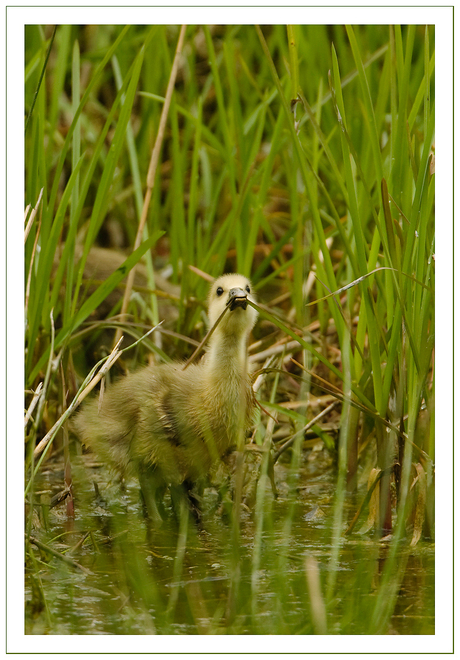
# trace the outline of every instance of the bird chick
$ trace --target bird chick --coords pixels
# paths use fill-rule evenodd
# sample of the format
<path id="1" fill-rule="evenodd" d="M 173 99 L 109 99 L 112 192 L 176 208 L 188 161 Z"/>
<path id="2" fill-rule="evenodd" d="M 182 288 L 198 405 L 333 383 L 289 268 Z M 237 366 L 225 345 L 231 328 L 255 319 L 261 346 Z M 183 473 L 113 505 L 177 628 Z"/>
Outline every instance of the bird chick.
<path id="1" fill-rule="evenodd" d="M 219 278 L 211 286 L 208 301 L 208 315 L 211 328 L 226 308 L 228 308 L 210 338 L 208 351 L 199 364 L 192 364 L 184 370 L 183 365 L 176 363 L 145 367 L 121 379 L 107 389 L 100 404 L 96 398 L 88 402 L 76 417 L 75 427 L 84 444 L 90 446 L 102 460 L 109 462 L 123 475 L 137 473 L 149 514 L 154 519 L 161 518 L 158 508 L 159 496 L 168 485 L 175 486 L 192 483 L 208 473 L 212 465 L 236 444 L 251 422 L 253 407 L 253 393 L 247 369 L 247 347 L 248 337 L 257 319 L 257 312 L 246 302 L 252 299 L 250 282 L 245 276 L 229 273 Z"/>

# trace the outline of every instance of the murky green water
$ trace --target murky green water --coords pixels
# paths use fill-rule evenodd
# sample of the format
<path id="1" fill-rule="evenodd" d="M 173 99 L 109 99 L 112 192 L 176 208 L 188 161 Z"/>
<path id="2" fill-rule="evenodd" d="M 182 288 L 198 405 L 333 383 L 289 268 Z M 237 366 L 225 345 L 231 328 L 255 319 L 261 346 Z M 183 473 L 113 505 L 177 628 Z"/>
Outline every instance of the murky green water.
<path id="1" fill-rule="evenodd" d="M 32 546 L 35 563 L 28 561 L 26 572 L 26 634 L 216 634 L 224 632 L 235 634 L 313 634 L 310 599 L 305 572 L 306 555 L 315 557 L 320 576 L 322 596 L 326 605 L 328 634 L 368 634 L 373 609 L 388 551 L 388 544 L 354 534 L 345 538 L 340 552 L 336 586 L 331 601 L 325 599 L 331 553 L 331 526 L 335 477 L 332 467 L 306 465 L 301 476 L 292 526 L 287 525 L 289 504 L 283 465 L 277 467 L 278 500 L 274 500 L 268 487 L 265 494 L 262 533 L 257 532 L 258 517 L 249 498 L 242 511 L 238 556 L 234 549 L 232 525 L 214 489 L 205 490 L 202 523 L 198 527 L 192 520 L 184 531 L 172 515 L 161 528 L 151 530 L 144 519 L 137 486 L 133 481 L 122 492 L 117 483 L 106 482 L 107 474 L 103 468 L 92 466 L 81 456 L 73 464 L 76 518 L 69 521 L 64 503 L 51 510 L 31 535 L 77 562 L 81 568 L 67 564 Z M 404 571 L 391 617 L 385 630 L 387 634 L 434 634 L 434 544 L 422 540 L 415 548 L 403 550 Z M 63 466 L 54 462 L 42 476 L 37 488 L 43 501 L 62 486 Z M 100 497 L 96 497 L 92 480 L 99 484 Z M 183 550 L 182 565 L 177 559 Z M 357 504 L 350 502 L 350 513 Z"/>

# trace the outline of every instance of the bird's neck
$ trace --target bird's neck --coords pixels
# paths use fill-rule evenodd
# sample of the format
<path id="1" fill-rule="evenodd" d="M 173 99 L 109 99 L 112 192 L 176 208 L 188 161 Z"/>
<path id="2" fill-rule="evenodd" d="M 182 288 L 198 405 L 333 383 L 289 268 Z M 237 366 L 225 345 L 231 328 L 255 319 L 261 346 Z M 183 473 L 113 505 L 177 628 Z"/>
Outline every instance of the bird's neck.
<path id="1" fill-rule="evenodd" d="M 242 437 L 242 433 L 247 424 L 247 416 L 250 405 L 248 372 L 247 365 L 247 340 L 245 334 L 240 337 L 231 335 L 213 337 L 206 359 L 205 371 L 206 395 L 204 399 L 209 412 L 213 421 L 212 426 L 214 435 L 220 443 L 219 450 L 222 454 L 230 446 L 238 443 Z M 213 396 L 208 396 L 210 391 Z"/>
<path id="2" fill-rule="evenodd" d="M 246 378 L 247 374 L 247 338 L 245 334 L 240 335 L 214 336 L 209 348 L 207 359 L 207 367 L 211 378 L 217 383 L 222 381 L 225 386 L 225 381 L 237 379 Z"/>

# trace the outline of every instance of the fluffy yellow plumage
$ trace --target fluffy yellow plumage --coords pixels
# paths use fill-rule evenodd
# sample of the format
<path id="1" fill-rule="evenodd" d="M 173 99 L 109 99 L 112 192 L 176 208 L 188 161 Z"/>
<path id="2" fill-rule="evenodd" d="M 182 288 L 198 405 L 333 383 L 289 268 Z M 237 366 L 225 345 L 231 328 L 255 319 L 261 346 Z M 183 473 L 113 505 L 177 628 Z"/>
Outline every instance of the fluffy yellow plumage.
<path id="1" fill-rule="evenodd" d="M 253 395 L 247 370 L 247 340 L 258 315 L 246 301 L 251 298 L 251 283 L 243 275 L 231 274 L 218 278 L 211 287 L 208 302 L 208 314 L 211 327 L 226 308 L 228 308 L 211 337 L 208 351 L 201 362 L 184 370 L 182 364 L 176 363 L 143 368 L 113 384 L 105 393 L 100 407 L 97 399 L 88 402 L 76 417 L 75 427 L 84 444 L 90 446 L 101 458 L 114 466 L 123 474 L 133 472 L 138 474 L 146 503 L 151 517 L 158 518 L 156 503 L 159 491 L 170 485 L 176 486 L 195 481 L 208 472 L 212 464 L 236 444 L 240 435 L 250 424 L 253 406 Z"/>

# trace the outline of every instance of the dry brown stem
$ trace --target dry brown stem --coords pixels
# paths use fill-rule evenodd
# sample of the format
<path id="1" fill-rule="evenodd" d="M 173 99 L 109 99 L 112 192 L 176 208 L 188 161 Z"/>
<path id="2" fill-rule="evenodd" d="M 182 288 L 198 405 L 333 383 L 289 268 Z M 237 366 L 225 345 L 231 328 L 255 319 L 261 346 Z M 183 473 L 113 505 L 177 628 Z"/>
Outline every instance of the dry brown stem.
<path id="1" fill-rule="evenodd" d="M 41 454 L 54 437 L 56 433 L 63 423 L 80 404 L 108 371 L 121 354 L 122 351 L 118 350 L 118 347 L 124 337 L 121 337 L 104 364 L 98 372 L 93 377 L 88 384 L 77 397 L 73 400 L 69 406 L 49 431 L 43 438 L 36 447 L 34 451 L 34 458 Z"/>
<path id="2" fill-rule="evenodd" d="M 36 205 L 33 209 L 30 215 L 24 234 L 24 244 L 25 244 L 34 220 L 38 211 L 39 206 L 42 198 L 43 192 L 43 188 L 41 188 L 39 196 Z M 27 216 L 28 210 L 30 207 L 30 203 L 25 212 L 25 219 Z"/>
<path id="3" fill-rule="evenodd" d="M 152 153 L 147 176 L 147 187 L 141 216 L 133 249 L 133 252 L 140 246 L 154 185 L 155 178 L 168 115 L 178 68 L 179 60 L 182 50 L 185 37 L 186 26 L 182 24 L 170 75 L 165 100 L 160 118 L 158 132 Z M 121 319 L 125 320 L 134 281 L 136 266 L 134 266 L 129 273 L 121 309 Z M 121 329 L 118 329 L 115 335 L 114 345 L 117 343 L 121 335 Z"/>
<path id="4" fill-rule="evenodd" d="M 43 386 L 43 382 L 40 382 L 36 390 L 35 390 L 33 398 L 26 413 L 24 420 L 24 428 L 26 427 L 38 402 Z"/>
<path id="5" fill-rule="evenodd" d="M 299 431 L 292 435 L 290 439 L 283 444 L 277 451 L 274 456 L 273 462 L 275 463 L 283 452 L 293 444 L 297 436 L 307 431 L 319 421 L 334 408 L 338 401 L 335 401 L 326 408 L 309 422 Z"/>
<path id="6" fill-rule="evenodd" d="M 27 313 L 30 290 L 31 277 L 32 273 L 35 255 L 41 228 L 41 219 L 40 219 L 37 230 L 33 247 L 30 264 L 26 287 L 25 298 L 25 317 L 27 317 Z M 41 201 L 43 191 L 43 187 L 40 192 L 38 200 L 36 205 L 32 211 L 30 215 L 28 223 L 25 230 L 24 243 L 26 242 L 28 236 L 34 220 L 38 210 L 39 205 Z"/>

